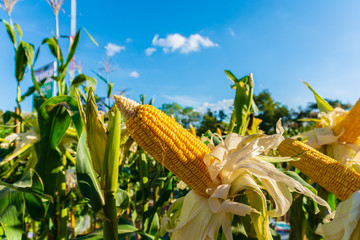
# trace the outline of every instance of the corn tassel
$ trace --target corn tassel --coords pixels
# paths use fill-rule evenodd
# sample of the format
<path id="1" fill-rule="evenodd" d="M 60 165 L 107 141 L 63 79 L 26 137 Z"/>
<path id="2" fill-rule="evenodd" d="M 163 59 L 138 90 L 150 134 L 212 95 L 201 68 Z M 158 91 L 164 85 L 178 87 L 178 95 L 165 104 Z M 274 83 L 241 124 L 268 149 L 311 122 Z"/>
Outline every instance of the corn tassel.
<path id="1" fill-rule="evenodd" d="M 333 130 L 335 135 L 340 135 L 343 131 L 343 134 L 338 138 L 339 142 L 352 143 L 356 142 L 360 136 L 360 98 L 356 103 L 351 109 L 338 124 L 337 123 Z"/>
<path id="2" fill-rule="evenodd" d="M 116 104 L 124 117 L 127 128 L 130 134 L 139 145 L 159 162 L 176 175 L 186 184 L 196 192 L 201 195 L 207 197 L 206 189 L 212 186 L 212 181 L 206 166 L 202 160 L 206 154 L 210 153 L 210 149 L 192 134 L 171 118 L 161 111 L 150 105 L 141 105 L 132 100 L 126 98 L 122 96 L 115 96 Z"/>
<path id="3" fill-rule="evenodd" d="M 360 189 L 360 174 L 342 165 L 335 160 L 303 143 L 299 141 L 291 139 L 285 139 L 278 147 L 279 155 L 300 158 L 300 160 L 291 162 L 292 165 L 297 168 L 307 176 L 340 199 L 345 200 L 351 196 L 356 191 Z"/>

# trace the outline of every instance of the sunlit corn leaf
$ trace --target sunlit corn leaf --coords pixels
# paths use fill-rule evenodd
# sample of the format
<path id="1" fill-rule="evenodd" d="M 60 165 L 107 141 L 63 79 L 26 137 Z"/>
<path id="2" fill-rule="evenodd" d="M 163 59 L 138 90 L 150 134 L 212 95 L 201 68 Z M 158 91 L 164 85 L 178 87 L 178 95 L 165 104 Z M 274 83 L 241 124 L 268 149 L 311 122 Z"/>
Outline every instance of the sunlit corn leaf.
<path id="1" fill-rule="evenodd" d="M 79 75 L 75 77 L 71 83 L 70 88 L 70 93 L 69 91 L 70 96 L 75 96 L 75 89 L 81 85 L 82 84 L 88 81 L 89 82 L 91 82 L 92 88 L 94 84 L 96 87 L 96 79 L 93 78 L 83 74 L 79 74 Z"/>
<path id="2" fill-rule="evenodd" d="M 114 86 L 114 83 L 108 83 L 107 93 L 107 97 L 110 98 L 111 96 L 112 91 Z"/>
<path id="3" fill-rule="evenodd" d="M 36 62 L 40 52 L 40 47 L 42 46 L 39 46 L 36 51 L 34 59 L 32 65 L 34 66 Z"/>
<path id="4" fill-rule="evenodd" d="M 320 112 L 324 112 L 327 113 L 332 111 L 333 109 L 330 104 L 319 95 L 307 82 L 304 82 L 304 83 L 313 93 L 317 103 L 318 108 Z"/>
<path id="5" fill-rule="evenodd" d="M 60 66 L 59 69 L 60 78 L 58 79 L 63 79 L 65 76 L 66 70 L 68 66 L 75 54 L 77 46 L 79 42 L 80 36 L 80 29 L 76 34 L 70 47 L 69 53 L 66 59 L 65 63 Z"/>
<path id="6" fill-rule="evenodd" d="M 99 45 L 96 41 L 84 27 L 83 29 L 87 34 L 92 41 L 96 46 L 100 46 Z"/>
<path id="7" fill-rule="evenodd" d="M 101 80 L 107 84 L 108 84 L 108 83 L 107 79 L 103 77 L 103 76 L 96 72 L 92 70 L 92 72 L 96 74 Z"/>
<path id="8" fill-rule="evenodd" d="M 336 196 L 334 194 L 330 193 L 329 193 L 327 201 L 332 211 L 335 211 L 336 209 Z"/>
<path id="9" fill-rule="evenodd" d="M 59 60 L 62 65 L 63 63 L 63 56 L 60 48 L 58 44 L 57 40 L 54 35 L 52 38 L 47 38 L 43 39 L 42 44 L 46 43 L 47 44 L 49 48 L 51 53 L 52 53 L 55 58 Z"/>
<path id="10" fill-rule="evenodd" d="M 15 23 L 16 24 L 14 24 L 18 32 L 20 39 L 22 38 L 22 31 L 19 25 Z"/>
<path id="11" fill-rule="evenodd" d="M 98 175 L 101 175 L 103 164 L 105 152 L 107 137 L 106 129 L 99 115 L 93 90 L 90 88 L 87 101 L 85 108 L 86 120 L 86 130 L 87 138 L 86 136 L 88 146 L 91 154 L 91 159 L 93 163 L 93 166 Z"/>
<path id="12" fill-rule="evenodd" d="M 4 24 L 9 37 L 13 44 L 15 49 L 16 49 L 16 37 L 14 29 L 12 25 L 11 25 L 6 21 L 2 19 L 0 19 L 0 23 L 2 21 Z"/>
<path id="13" fill-rule="evenodd" d="M 233 74 L 230 70 L 224 70 L 225 73 L 231 81 L 232 81 L 236 84 L 238 81 L 238 80 Z"/>
<path id="14" fill-rule="evenodd" d="M 321 122 L 321 119 L 315 118 L 307 118 L 303 119 L 297 119 L 297 121 L 304 121 L 304 122 L 308 121 L 317 122 Z"/>
<path id="15" fill-rule="evenodd" d="M 24 215 L 25 207 L 24 202 L 23 193 L 10 189 L 6 187 L 0 186 L 0 221 L 5 232 L 7 239 L 19 239 L 23 240 L 27 239 L 25 233 L 25 226 Z"/>
<path id="16" fill-rule="evenodd" d="M 76 169 L 77 179 L 80 191 L 85 200 L 89 203 L 92 208 L 92 210 L 96 213 L 102 209 L 104 204 L 104 198 L 102 194 L 99 182 L 97 178 L 97 174 L 92 166 L 91 155 L 86 143 L 86 136 L 84 131 L 81 136 L 79 140 L 77 148 L 76 161 Z"/>

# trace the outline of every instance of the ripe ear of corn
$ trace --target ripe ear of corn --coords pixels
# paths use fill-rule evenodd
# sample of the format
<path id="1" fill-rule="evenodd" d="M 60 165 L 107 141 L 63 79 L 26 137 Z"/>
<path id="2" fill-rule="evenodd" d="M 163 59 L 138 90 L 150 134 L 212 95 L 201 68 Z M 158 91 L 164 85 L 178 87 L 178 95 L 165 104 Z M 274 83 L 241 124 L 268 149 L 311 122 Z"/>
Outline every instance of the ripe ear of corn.
<path id="1" fill-rule="evenodd" d="M 360 98 L 356 103 L 351 109 L 338 124 L 337 123 L 333 130 L 336 136 L 342 133 L 343 131 L 343 134 L 338 138 L 339 142 L 353 143 L 357 141 L 360 136 Z"/>
<path id="2" fill-rule="evenodd" d="M 297 168 L 307 176 L 327 190 L 335 195 L 341 200 L 345 200 L 351 196 L 356 191 L 360 189 L 360 174 L 342 165 L 335 160 L 303 143 L 299 141 L 291 139 L 285 139 L 278 147 L 279 155 L 300 158 L 300 160 L 291 162 L 292 165 Z"/>
<path id="3" fill-rule="evenodd" d="M 201 195 L 207 197 L 206 189 L 212 186 L 213 184 L 207 168 L 205 164 L 202 160 L 206 154 L 210 153 L 210 149 L 200 140 L 163 112 L 150 105 L 140 105 L 134 101 L 121 96 L 115 96 L 116 105 L 124 117 L 126 125 L 130 134 L 139 145 L 159 162 L 176 175 L 186 184 L 196 192 Z"/>

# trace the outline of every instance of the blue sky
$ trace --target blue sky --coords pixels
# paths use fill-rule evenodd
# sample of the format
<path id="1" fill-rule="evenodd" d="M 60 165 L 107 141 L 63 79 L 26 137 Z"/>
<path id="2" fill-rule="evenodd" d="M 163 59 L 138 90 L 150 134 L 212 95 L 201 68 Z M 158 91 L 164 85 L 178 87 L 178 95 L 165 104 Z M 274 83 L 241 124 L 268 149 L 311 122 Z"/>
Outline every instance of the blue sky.
<path id="1" fill-rule="evenodd" d="M 77 26 L 86 28 L 101 46 L 96 47 L 83 31 L 76 57 L 80 64 L 84 74 L 95 76 L 92 70 L 97 71 L 101 68 L 100 62 L 105 58 L 105 46 L 110 46 L 113 54 L 111 61 L 117 70 L 110 74 L 110 80 L 115 82 L 115 93 L 128 88 L 127 95 L 137 101 L 140 94 L 145 94 L 147 98 L 155 97 L 155 106 L 159 107 L 164 103 L 177 102 L 184 106 L 191 106 L 198 108 L 229 106 L 236 92 L 230 88 L 230 82 L 222 70 L 229 69 L 238 77 L 252 72 L 254 76 L 256 94 L 265 89 L 269 89 L 274 99 L 295 109 L 299 106 L 305 107 L 307 102 L 314 101 L 311 93 L 300 80 L 306 81 L 325 98 L 338 99 L 353 105 L 360 95 L 360 66 L 360 2 L 353 0 L 344 1 L 328 0 L 286 0 L 262 1 L 258 0 L 216 1 L 107 1 L 84 0 L 78 1 Z M 51 36 L 55 29 L 55 22 L 51 8 L 44 0 L 24 0 L 17 3 L 12 14 L 13 21 L 21 26 L 24 40 L 32 43 L 37 47 L 44 38 Z M 16 82 L 14 75 L 14 53 L 4 27 L 0 23 L 0 109 L 5 110 L 15 108 Z M 65 13 L 60 13 L 60 35 L 68 35 L 70 31 L 70 0 L 66 0 L 63 6 Z M 43 66 L 53 60 L 48 50 L 45 46 L 41 48 L 39 59 L 35 68 Z M 106 85 L 99 81 L 96 92 L 100 95 L 106 96 Z M 28 73 L 21 84 L 21 89 L 24 93 L 31 83 Z M 28 98 L 22 105 L 24 111 L 31 111 L 32 98 Z M 68 49 L 67 39 L 62 39 L 63 52 Z M 0 18 L 8 19 L 6 13 L 0 10 Z"/>

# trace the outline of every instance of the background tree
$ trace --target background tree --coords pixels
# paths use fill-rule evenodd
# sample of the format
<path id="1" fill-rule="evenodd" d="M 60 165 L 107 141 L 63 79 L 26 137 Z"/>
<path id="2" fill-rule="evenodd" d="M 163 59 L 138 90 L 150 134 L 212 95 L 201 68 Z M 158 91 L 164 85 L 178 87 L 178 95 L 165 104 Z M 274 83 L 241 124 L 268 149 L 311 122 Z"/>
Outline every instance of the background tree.
<path id="1" fill-rule="evenodd" d="M 275 133 L 276 122 L 281 118 L 283 122 L 283 125 L 287 125 L 287 124 L 291 118 L 290 112 L 287 106 L 273 100 L 269 91 L 267 89 L 256 95 L 254 95 L 254 100 L 257 105 L 259 109 L 259 113 L 256 117 L 261 119 L 262 121 L 260 125 L 260 129 L 264 131 L 268 134 Z"/>

